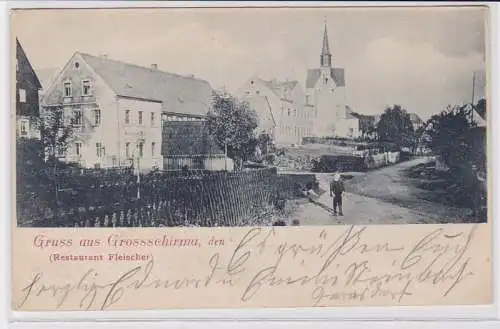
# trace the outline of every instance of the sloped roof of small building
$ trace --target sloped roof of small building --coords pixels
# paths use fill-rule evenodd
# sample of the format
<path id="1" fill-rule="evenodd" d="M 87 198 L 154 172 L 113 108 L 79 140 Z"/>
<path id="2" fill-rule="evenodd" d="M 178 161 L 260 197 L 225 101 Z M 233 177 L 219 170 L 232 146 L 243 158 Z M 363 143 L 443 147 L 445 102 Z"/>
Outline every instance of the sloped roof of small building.
<path id="1" fill-rule="evenodd" d="M 149 68 L 122 62 L 99 56 L 95 56 L 83 53 L 79 53 L 81 56 L 92 68 L 118 96 L 162 102 L 162 109 L 166 112 L 190 115 L 203 116 L 209 111 L 210 101 L 212 94 L 212 89 L 210 85 L 207 81 L 188 76 L 184 76 L 163 71 L 153 68 Z"/>
<path id="2" fill-rule="evenodd" d="M 321 70 L 319 69 L 310 69 L 307 71 L 306 84 L 306 88 L 314 88 L 317 82 L 321 75 Z M 343 68 L 331 68 L 330 71 L 330 76 L 338 86 L 345 86 L 345 72 Z"/>
<path id="3" fill-rule="evenodd" d="M 359 114 L 353 111 L 351 107 L 347 105 L 346 104 L 345 109 L 346 119 L 359 119 Z"/>

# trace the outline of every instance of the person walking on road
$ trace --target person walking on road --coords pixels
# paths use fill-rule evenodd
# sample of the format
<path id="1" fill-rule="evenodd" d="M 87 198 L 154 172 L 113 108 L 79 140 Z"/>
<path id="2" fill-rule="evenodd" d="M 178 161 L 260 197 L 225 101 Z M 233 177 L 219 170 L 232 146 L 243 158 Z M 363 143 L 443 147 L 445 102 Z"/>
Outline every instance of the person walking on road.
<path id="1" fill-rule="evenodd" d="M 339 173 L 336 173 L 333 180 L 330 184 L 330 196 L 333 197 L 333 214 L 334 216 L 338 215 L 343 216 L 342 203 L 342 193 L 345 191 L 344 184 Z M 337 211 L 338 208 L 338 213 Z"/>

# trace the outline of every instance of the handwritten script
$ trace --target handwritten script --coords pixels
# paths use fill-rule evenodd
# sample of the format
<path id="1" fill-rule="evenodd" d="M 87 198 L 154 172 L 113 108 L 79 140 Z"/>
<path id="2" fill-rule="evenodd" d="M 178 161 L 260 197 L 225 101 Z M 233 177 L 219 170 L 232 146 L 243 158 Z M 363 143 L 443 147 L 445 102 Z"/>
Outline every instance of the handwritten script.
<path id="1" fill-rule="evenodd" d="M 21 299 L 16 303 L 19 309 L 39 298 L 51 298 L 56 309 L 64 305 L 70 305 L 83 310 L 105 310 L 117 305 L 141 290 L 173 290 L 180 291 L 209 289 L 218 286 L 228 289 L 235 289 L 238 293 L 240 303 L 248 303 L 253 300 L 265 297 L 292 286 L 299 287 L 310 297 L 310 306 L 325 306 L 352 300 L 360 301 L 385 298 L 401 304 L 425 286 L 430 286 L 444 297 L 452 293 L 465 280 L 474 275 L 470 267 L 470 257 L 468 251 L 475 234 L 476 227 L 460 232 L 451 233 L 442 228 L 434 229 L 414 241 L 409 241 L 403 245 L 393 245 L 389 242 L 372 243 L 374 239 L 366 239 L 368 227 L 351 226 L 335 236 L 331 236 L 323 230 L 314 241 L 292 243 L 283 239 L 275 228 L 253 228 L 248 230 L 231 249 L 211 253 L 201 272 L 178 277 L 169 277 L 168 271 L 159 271 L 154 258 L 146 262 L 136 264 L 114 276 L 110 276 L 111 266 L 102 271 L 89 267 L 77 276 L 63 282 L 57 280 L 57 276 L 46 274 L 42 271 L 34 274 L 22 287 Z"/>

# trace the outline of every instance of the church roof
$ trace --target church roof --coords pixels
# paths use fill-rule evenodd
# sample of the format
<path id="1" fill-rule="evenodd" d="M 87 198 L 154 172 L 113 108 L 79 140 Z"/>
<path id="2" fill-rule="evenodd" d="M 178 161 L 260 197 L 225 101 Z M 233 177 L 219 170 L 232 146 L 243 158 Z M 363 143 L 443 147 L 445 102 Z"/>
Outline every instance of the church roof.
<path id="1" fill-rule="evenodd" d="M 322 51 L 322 55 L 331 55 L 329 47 L 328 36 L 326 22 L 325 24 L 323 40 Z"/>
<path id="2" fill-rule="evenodd" d="M 134 98 L 160 102 L 162 103 L 162 109 L 166 112 L 200 116 L 206 115 L 209 109 L 209 105 L 212 94 L 212 89 L 210 85 L 207 81 L 188 76 L 184 76 L 166 72 L 158 69 L 144 67 L 83 53 L 79 53 L 81 56 L 92 68 L 118 96 Z"/>
<path id="3" fill-rule="evenodd" d="M 337 86 L 345 87 L 345 73 L 343 68 L 330 68 L 330 77 L 333 79 Z M 321 70 L 319 69 L 309 69 L 307 72 L 306 84 L 306 88 L 314 88 L 317 82 L 321 75 Z"/>

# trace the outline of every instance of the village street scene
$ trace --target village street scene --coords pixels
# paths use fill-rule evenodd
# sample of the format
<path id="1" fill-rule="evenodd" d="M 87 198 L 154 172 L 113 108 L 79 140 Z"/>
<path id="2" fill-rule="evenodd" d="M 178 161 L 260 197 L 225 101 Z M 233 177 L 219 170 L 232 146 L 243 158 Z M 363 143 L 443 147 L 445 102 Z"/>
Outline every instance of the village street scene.
<path id="1" fill-rule="evenodd" d="M 375 10 L 329 8 L 281 10 L 272 9 L 225 10 L 221 9 L 136 11 L 133 16 L 125 8 L 111 12 L 93 10 L 41 11 L 34 15 L 20 9 L 13 14 L 14 47 L 12 68 L 16 73 L 15 99 L 17 224 L 23 227 L 58 227 L 279 226 L 409 224 L 486 222 L 488 217 L 487 98 L 486 10 L 480 7 L 451 10 L 440 8 L 419 11 L 383 8 Z M 42 24 L 47 19 L 53 20 L 52 29 Z M 268 23 L 256 26 L 256 16 Z"/>

